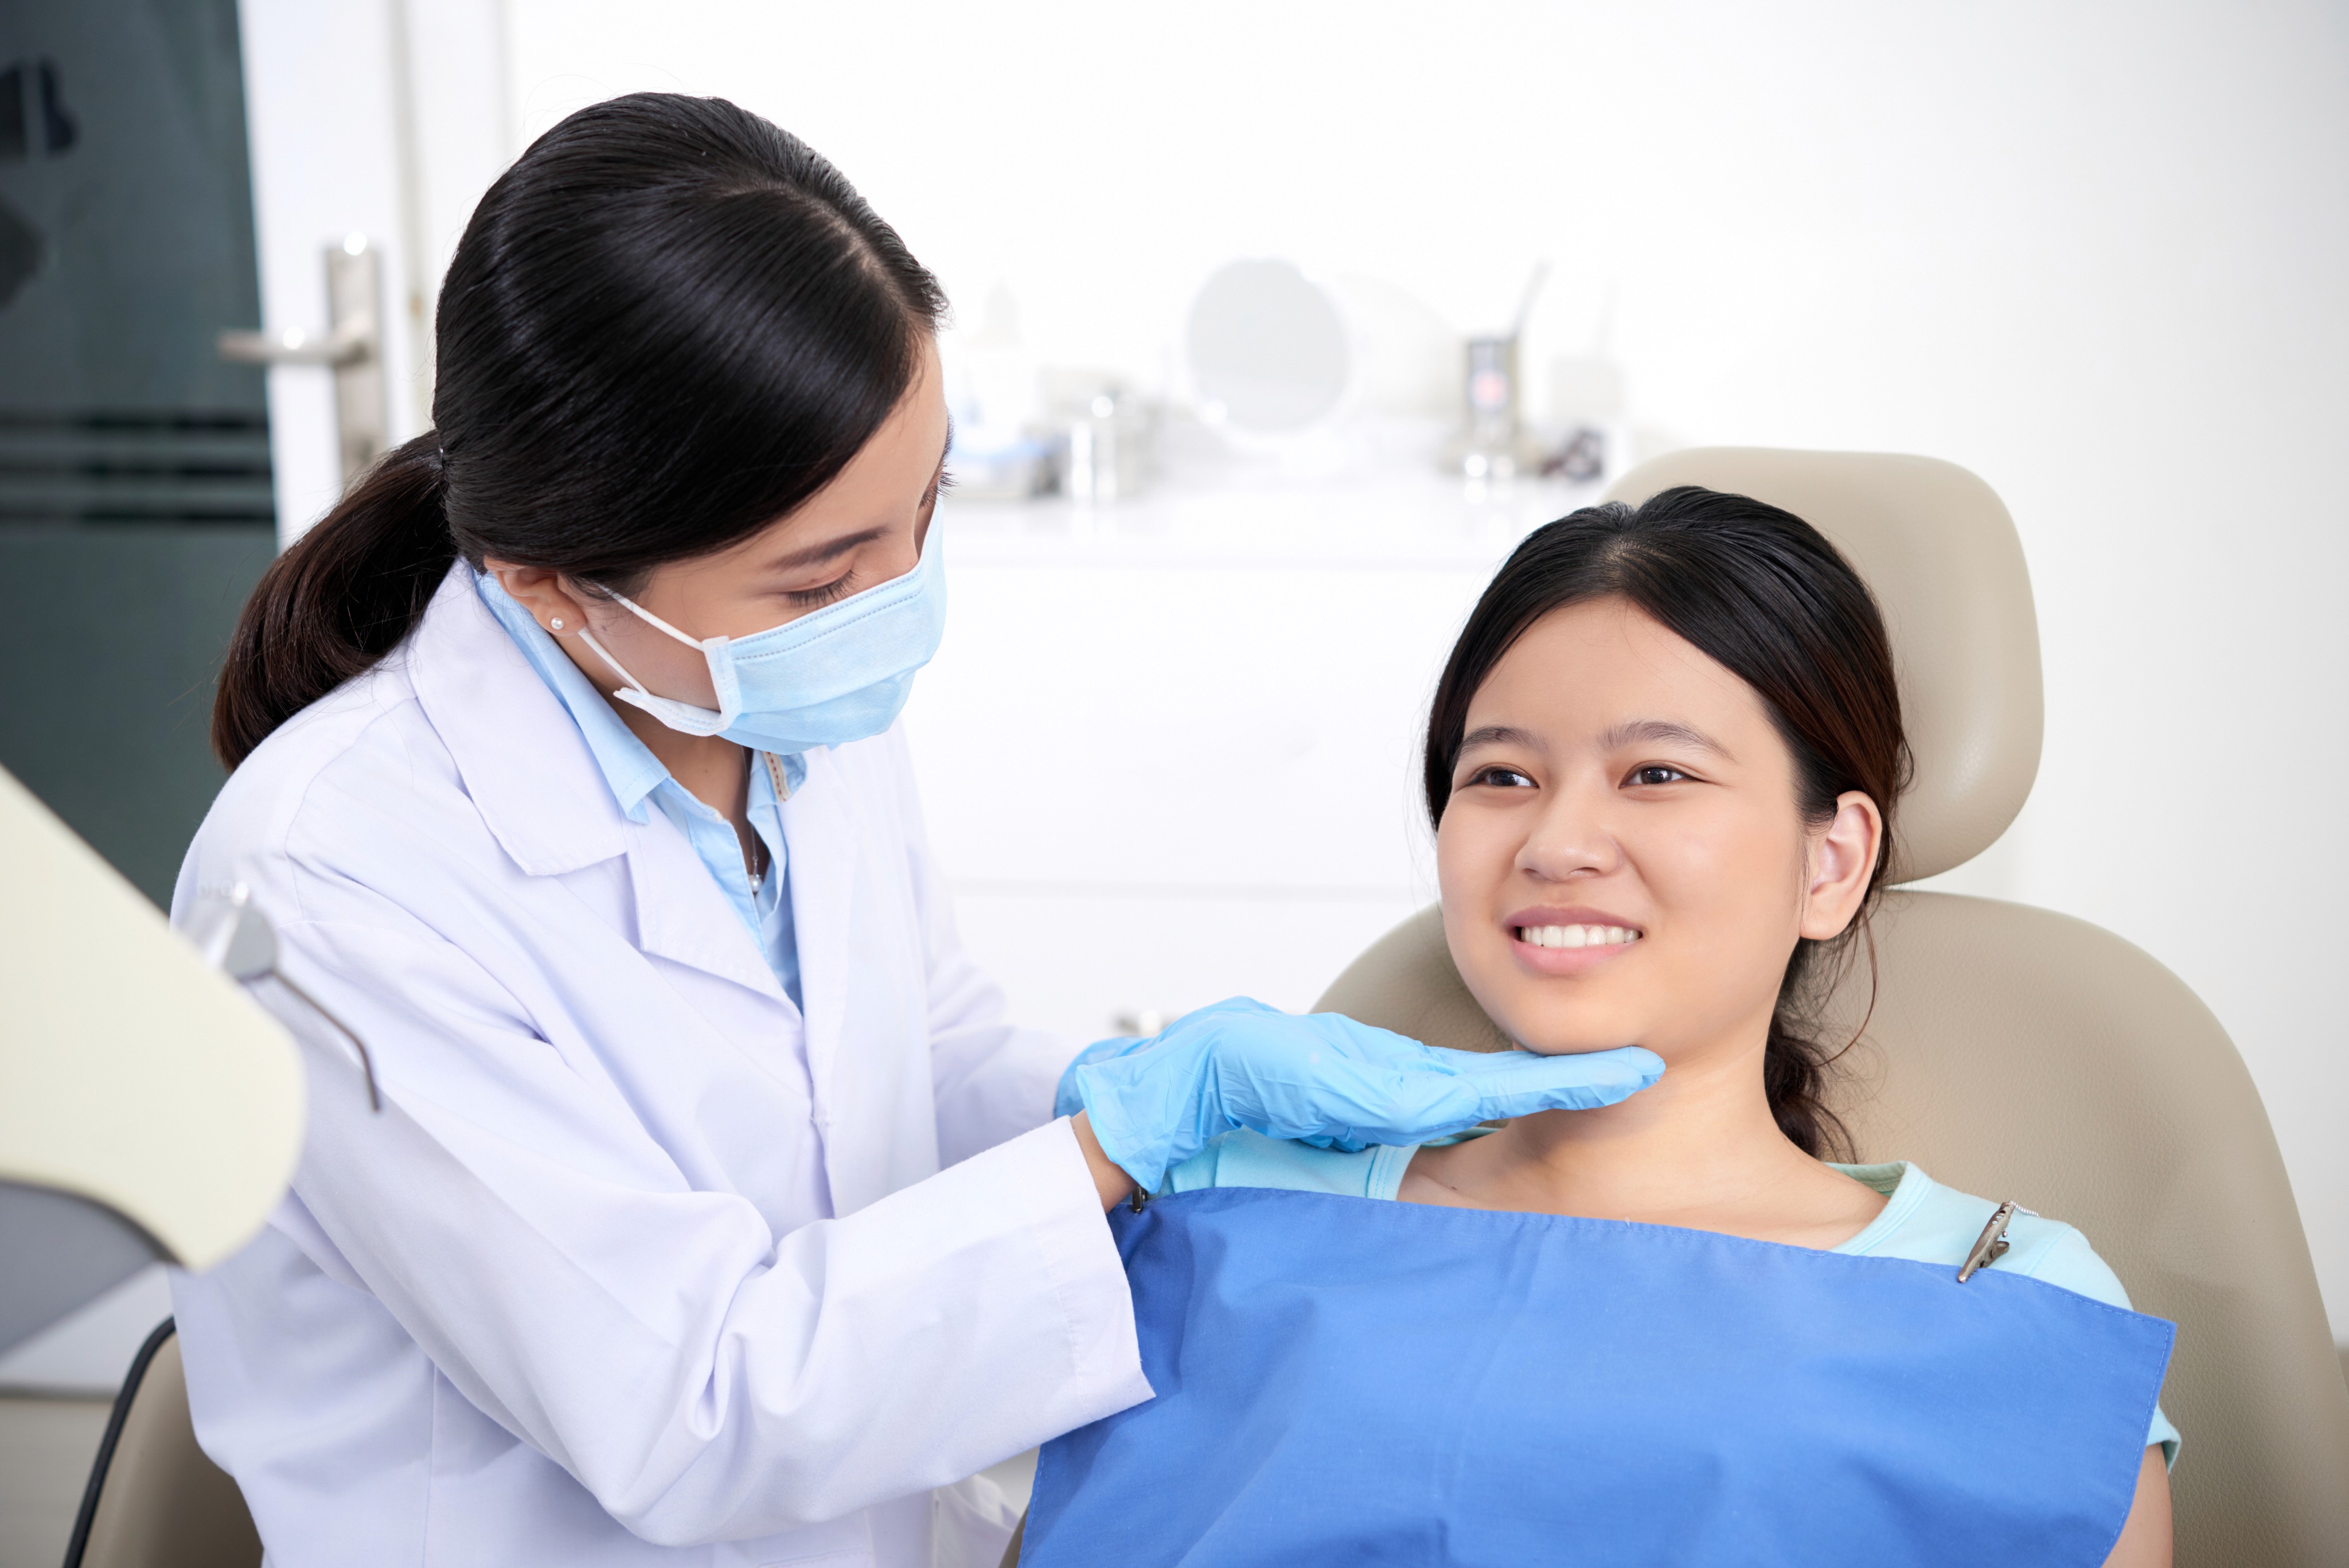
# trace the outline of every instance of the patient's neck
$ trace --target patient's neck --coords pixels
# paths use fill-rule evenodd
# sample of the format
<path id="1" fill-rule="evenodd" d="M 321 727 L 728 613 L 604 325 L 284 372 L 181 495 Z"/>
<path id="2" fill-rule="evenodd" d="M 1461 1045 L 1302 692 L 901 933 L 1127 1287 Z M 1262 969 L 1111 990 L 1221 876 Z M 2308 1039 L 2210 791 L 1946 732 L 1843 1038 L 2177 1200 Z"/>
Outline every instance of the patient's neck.
<path id="1" fill-rule="evenodd" d="M 1883 1206 L 1880 1195 L 1802 1153 L 1777 1128 L 1762 1085 L 1763 1034 L 1672 1064 L 1656 1085 L 1619 1105 L 1595 1111 L 1557 1111 L 1519 1118 L 1494 1135 L 1415 1155 L 1398 1196 L 1406 1201 L 1562 1214 L 1703 1229 L 1799 1245 L 1831 1247 L 1858 1232 Z"/>

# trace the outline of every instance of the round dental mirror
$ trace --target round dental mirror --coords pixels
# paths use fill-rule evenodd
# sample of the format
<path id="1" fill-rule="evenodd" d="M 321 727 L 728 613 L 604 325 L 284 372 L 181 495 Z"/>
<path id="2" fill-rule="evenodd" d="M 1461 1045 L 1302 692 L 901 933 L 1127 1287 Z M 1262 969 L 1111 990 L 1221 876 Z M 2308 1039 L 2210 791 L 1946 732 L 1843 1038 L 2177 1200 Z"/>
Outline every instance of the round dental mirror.
<path id="1" fill-rule="evenodd" d="M 1303 431 L 1336 410 L 1345 396 L 1352 372 L 1352 355 L 1345 322 L 1331 297 L 1287 261 L 1260 259 L 1232 262 L 1213 274 L 1195 299 L 1189 316 L 1185 340 L 1189 375 L 1203 419 L 1250 435 L 1277 436 Z"/>

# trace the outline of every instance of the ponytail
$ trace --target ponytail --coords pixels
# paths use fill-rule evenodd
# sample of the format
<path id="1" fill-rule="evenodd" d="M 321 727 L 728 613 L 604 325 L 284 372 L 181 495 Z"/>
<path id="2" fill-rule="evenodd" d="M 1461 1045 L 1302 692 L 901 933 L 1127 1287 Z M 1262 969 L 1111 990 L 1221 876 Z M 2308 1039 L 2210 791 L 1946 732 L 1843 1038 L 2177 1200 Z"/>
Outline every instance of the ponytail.
<path id="1" fill-rule="evenodd" d="M 212 715 L 212 748 L 232 771 L 274 731 L 306 706 L 380 661 L 412 630 L 457 556 L 445 513 L 437 435 L 429 431 L 387 455 L 357 481 L 326 517 L 273 562 L 244 605 L 227 652 Z"/>

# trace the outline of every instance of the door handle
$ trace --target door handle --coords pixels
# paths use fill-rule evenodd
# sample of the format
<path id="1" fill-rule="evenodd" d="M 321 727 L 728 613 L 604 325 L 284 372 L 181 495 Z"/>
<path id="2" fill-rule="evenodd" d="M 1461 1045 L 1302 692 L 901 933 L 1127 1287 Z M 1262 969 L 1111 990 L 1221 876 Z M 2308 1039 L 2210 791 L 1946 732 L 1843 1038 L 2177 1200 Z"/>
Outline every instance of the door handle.
<path id="1" fill-rule="evenodd" d="M 311 335 L 295 328 L 275 333 L 226 329 L 218 335 L 219 358 L 231 362 L 339 367 L 364 363 L 375 354 L 377 332 L 371 319 L 350 328 L 324 335 Z"/>
<path id="2" fill-rule="evenodd" d="M 388 404 L 379 307 L 380 278 L 378 253 L 356 233 L 325 252 L 330 324 L 326 332 L 227 330 L 218 335 L 219 358 L 239 363 L 319 366 L 333 370 L 341 478 L 346 487 L 388 449 Z"/>

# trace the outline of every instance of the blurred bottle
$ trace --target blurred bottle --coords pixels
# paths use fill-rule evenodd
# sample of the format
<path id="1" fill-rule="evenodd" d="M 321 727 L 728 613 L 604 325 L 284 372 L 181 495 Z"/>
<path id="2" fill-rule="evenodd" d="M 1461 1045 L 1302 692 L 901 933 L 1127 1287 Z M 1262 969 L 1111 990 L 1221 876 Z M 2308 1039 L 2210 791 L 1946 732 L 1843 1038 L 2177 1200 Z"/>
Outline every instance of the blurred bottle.
<path id="1" fill-rule="evenodd" d="M 1504 337 L 1481 337 L 1466 339 L 1464 364 L 1464 422 L 1460 433 L 1445 451 L 1445 469 L 1473 481 L 1506 481 L 1537 471 L 1544 455 L 1539 444 L 1524 430 L 1517 334 Z"/>
<path id="2" fill-rule="evenodd" d="M 1522 386 L 1519 372 L 1519 345 L 1548 275 L 1548 263 L 1536 262 L 1522 294 L 1508 334 L 1468 337 L 1464 346 L 1465 421 L 1460 435 L 1447 450 L 1445 466 L 1471 482 L 1506 481 L 1538 471 L 1544 455 L 1540 442 L 1525 430 Z"/>
<path id="3" fill-rule="evenodd" d="M 1071 499 L 1089 503 L 1110 503 L 1142 493 L 1156 475 L 1157 407 L 1105 372 L 1081 370 L 1047 370 L 1042 377 L 1047 437 L 1052 447 L 1058 488 Z"/>

